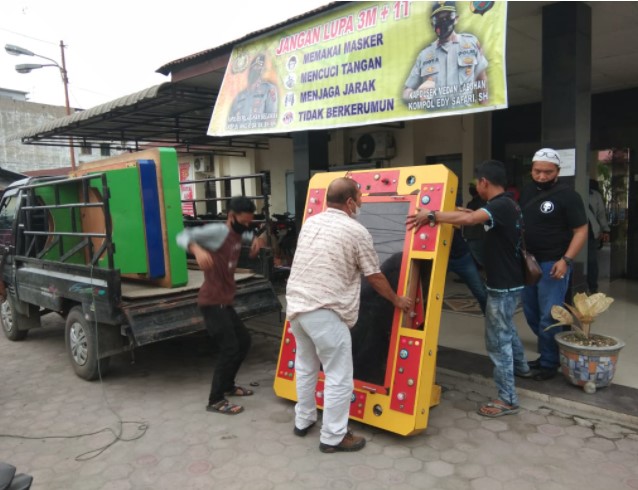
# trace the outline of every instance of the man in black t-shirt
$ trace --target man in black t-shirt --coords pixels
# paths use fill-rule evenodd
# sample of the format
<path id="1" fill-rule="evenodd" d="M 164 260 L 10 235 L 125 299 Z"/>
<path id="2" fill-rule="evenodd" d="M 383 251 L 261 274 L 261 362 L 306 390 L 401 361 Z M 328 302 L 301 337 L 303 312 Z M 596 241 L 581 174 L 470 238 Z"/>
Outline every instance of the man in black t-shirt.
<path id="1" fill-rule="evenodd" d="M 559 353 L 554 337 L 559 329 L 555 328 L 546 331 L 547 327 L 555 323 L 551 315 L 551 306 L 563 304 L 569 286 L 573 260 L 587 242 L 588 232 L 587 219 L 582 199 L 572 188 L 558 182 L 560 167 L 560 157 L 554 149 L 545 148 L 536 152 L 533 158 L 531 174 L 533 181 L 524 188 L 521 195 L 520 204 L 525 218 L 525 237 L 527 249 L 534 254 L 542 269 L 543 275 L 539 283 L 533 286 L 526 286 L 523 293 L 523 302 L 524 312 L 527 322 L 538 338 L 538 350 L 540 357 L 535 361 L 529 362 L 534 371 L 533 377 L 536 381 L 550 379 L 555 376 L 559 365 Z"/>
<path id="2" fill-rule="evenodd" d="M 480 407 L 478 414 L 488 417 L 495 417 L 517 413 L 519 408 L 514 376 L 530 377 L 531 373 L 513 319 L 523 286 L 523 271 L 520 252 L 522 215 L 518 206 L 505 192 L 506 172 L 502 162 L 492 160 L 482 163 L 477 172 L 477 192 L 487 203 L 476 211 L 437 212 L 426 209 L 417 209 L 417 213 L 407 217 L 407 229 L 417 229 L 427 223 L 447 223 L 464 226 L 484 223 L 486 228 L 485 259 L 487 302 L 485 317 L 485 331 L 486 348 L 494 366 L 494 379 L 498 392 L 498 398 Z"/>

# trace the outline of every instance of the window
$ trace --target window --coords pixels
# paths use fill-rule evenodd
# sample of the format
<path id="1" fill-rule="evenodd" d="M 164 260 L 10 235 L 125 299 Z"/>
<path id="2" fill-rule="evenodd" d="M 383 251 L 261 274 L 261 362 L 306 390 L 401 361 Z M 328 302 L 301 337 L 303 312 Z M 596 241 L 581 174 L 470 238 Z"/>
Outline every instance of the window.
<path id="1" fill-rule="evenodd" d="M 107 143 L 102 143 L 101 145 L 100 143 L 100 148 L 101 156 L 105 157 L 110 156 L 110 145 Z"/>
<path id="2" fill-rule="evenodd" d="M 90 144 L 88 143 L 82 143 L 80 151 L 81 156 L 82 155 L 91 155 L 92 153 L 92 148 Z"/>
<path id="3" fill-rule="evenodd" d="M 0 246 L 2 249 L 0 253 L 4 252 L 4 247 L 12 245 L 13 226 L 16 210 L 17 200 L 15 196 L 5 199 L 0 210 Z"/>

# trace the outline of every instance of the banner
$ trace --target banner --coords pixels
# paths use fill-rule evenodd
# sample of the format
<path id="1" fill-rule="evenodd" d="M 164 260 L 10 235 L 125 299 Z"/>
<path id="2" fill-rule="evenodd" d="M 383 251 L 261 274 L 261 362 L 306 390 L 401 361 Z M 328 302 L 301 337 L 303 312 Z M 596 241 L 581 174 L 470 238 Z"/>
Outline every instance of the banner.
<path id="1" fill-rule="evenodd" d="M 190 180 L 190 166 L 191 168 L 190 162 L 185 162 L 183 163 L 179 163 L 179 169 L 180 191 L 182 201 L 194 199 L 194 184 L 181 184 L 181 182 Z M 194 202 L 182 202 L 182 215 L 194 216 Z"/>
<path id="2" fill-rule="evenodd" d="M 213 112 L 208 134 L 214 136 L 286 132 L 355 126 L 435 117 L 507 108 L 507 98 L 505 64 L 506 2 L 353 2 L 328 13 L 278 31 L 252 42 L 237 46 L 233 50 Z"/>

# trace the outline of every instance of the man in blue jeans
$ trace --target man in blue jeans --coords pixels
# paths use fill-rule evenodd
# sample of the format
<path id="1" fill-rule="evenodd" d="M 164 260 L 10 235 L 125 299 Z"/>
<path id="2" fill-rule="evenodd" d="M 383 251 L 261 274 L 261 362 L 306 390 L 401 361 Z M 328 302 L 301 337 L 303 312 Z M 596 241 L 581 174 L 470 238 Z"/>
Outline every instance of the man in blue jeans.
<path id="1" fill-rule="evenodd" d="M 522 217 L 519 206 L 504 192 L 507 183 L 505 168 L 501 162 L 490 160 L 483 163 L 477 171 L 477 192 L 488 202 L 477 211 L 465 210 L 449 212 L 438 212 L 422 209 L 407 218 L 408 229 L 417 228 L 427 223 L 448 223 L 456 225 L 473 225 L 484 222 L 486 228 L 485 263 L 487 298 L 485 326 L 486 349 L 494 365 L 494 379 L 498 392 L 498 398 L 481 406 L 477 413 L 487 417 L 496 417 L 516 413 L 520 410 L 515 385 L 515 374 L 524 377 L 531 375 L 513 318 L 523 287 L 523 272 L 520 252 Z"/>
<path id="2" fill-rule="evenodd" d="M 462 235 L 460 228 L 455 228 L 452 241 L 448 263 L 448 270 L 458 275 L 459 277 L 466 285 L 477 301 L 483 314 L 485 314 L 487 295 L 485 285 L 483 279 L 480 274 L 472 254 L 468 245 Z"/>
<path id="3" fill-rule="evenodd" d="M 543 272 L 540 282 L 533 286 L 526 286 L 523 293 L 523 309 L 528 324 L 538 338 L 538 351 L 541 357 L 529 363 L 533 371 L 533 379 L 539 381 L 551 379 L 556 375 L 559 364 L 559 353 L 554 337 L 560 328 L 546 329 L 555 322 L 551 315 L 551 308 L 555 305 L 563 305 L 570 282 L 573 260 L 588 241 L 588 223 L 584 205 L 580 195 L 569 186 L 558 182 L 561 161 L 557 152 L 550 148 L 544 148 L 536 152 L 533 158 L 531 174 L 533 182 L 525 186 L 521 194 L 520 205 L 525 219 L 525 238 L 528 251 L 534 254 Z"/>

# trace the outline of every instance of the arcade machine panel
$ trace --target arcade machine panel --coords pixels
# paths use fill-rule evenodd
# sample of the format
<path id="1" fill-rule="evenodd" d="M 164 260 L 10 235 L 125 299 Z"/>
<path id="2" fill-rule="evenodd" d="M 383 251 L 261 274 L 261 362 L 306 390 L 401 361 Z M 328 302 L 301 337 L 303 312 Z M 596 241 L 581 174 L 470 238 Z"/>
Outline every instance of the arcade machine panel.
<path id="1" fill-rule="evenodd" d="M 426 428 L 430 407 L 439 403 L 440 388 L 434 384 L 438 332 L 441 315 L 443 294 L 452 230 L 448 225 L 426 225 L 408 232 L 405 225 L 406 216 L 421 207 L 437 210 L 454 210 L 458 178 L 442 164 L 410 167 L 316 174 L 310 181 L 304 216 L 304 220 L 324 211 L 327 186 L 337 177 L 350 177 L 356 181 L 362 192 L 362 209 L 358 219 L 371 233 L 383 272 L 399 295 L 408 295 L 416 301 L 414 311 L 404 314 L 378 295 L 366 281 L 362 281 L 361 304 L 358 322 L 352 330 L 355 388 L 353 392 L 350 417 L 363 423 L 404 435 L 416 434 Z M 286 319 L 274 387 L 277 396 L 296 401 L 295 380 L 295 340 Z M 318 408 L 323 406 L 323 373 L 320 373 L 316 394 Z"/>
<path id="2" fill-rule="evenodd" d="M 177 157 L 173 148 L 154 148 L 131 154 L 125 154 L 98 161 L 81 164 L 73 175 L 78 176 L 96 173 L 106 173 L 109 188 L 112 225 L 112 235 L 115 248 L 114 260 L 123 277 L 143 281 L 158 286 L 170 288 L 186 285 L 188 278 L 186 256 L 173 239 L 183 228 Z M 99 230 L 105 219 L 95 213 L 85 212 L 82 217 L 83 229 Z"/>

